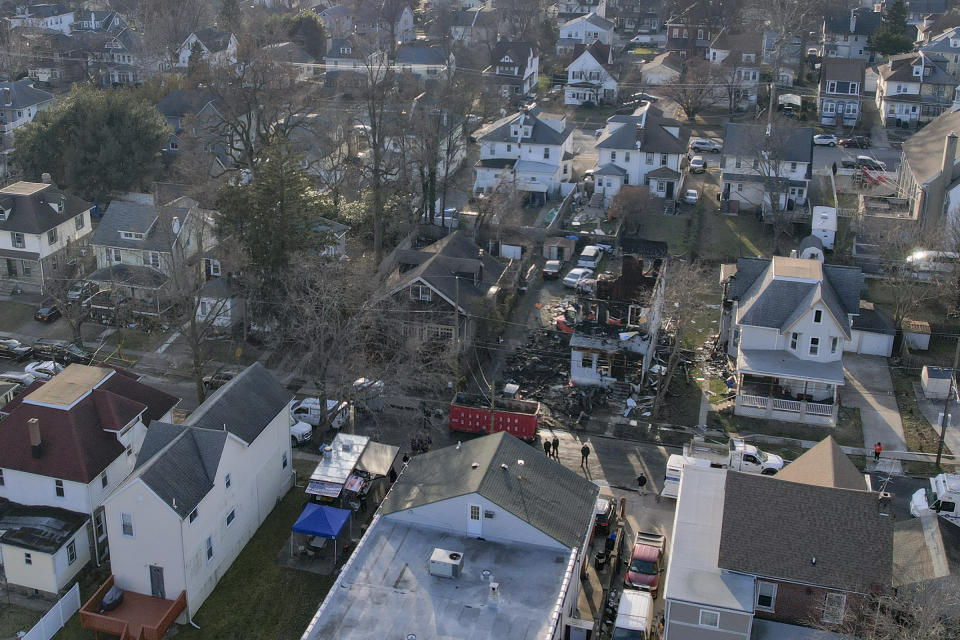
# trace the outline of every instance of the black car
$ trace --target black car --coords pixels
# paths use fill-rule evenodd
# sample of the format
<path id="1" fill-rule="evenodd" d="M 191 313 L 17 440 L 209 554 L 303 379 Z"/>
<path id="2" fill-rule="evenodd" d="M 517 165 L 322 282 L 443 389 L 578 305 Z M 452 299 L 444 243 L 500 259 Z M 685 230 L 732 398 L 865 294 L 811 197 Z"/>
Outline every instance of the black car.
<path id="1" fill-rule="evenodd" d="M 595 519 L 595 534 L 606 535 L 616 523 L 617 518 L 616 513 L 616 502 L 612 499 L 607 500 L 599 499 L 597 505 Z"/>
<path id="2" fill-rule="evenodd" d="M 34 350 L 28 346 L 24 345 L 15 339 L 7 337 L 0 337 L 0 357 L 21 361 L 27 359 L 33 355 Z"/>
<path id="3" fill-rule="evenodd" d="M 222 367 L 214 373 L 203 377 L 203 384 L 205 388 L 212 390 L 218 389 L 226 384 L 235 377 L 241 373 L 240 369 L 233 367 Z"/>
<path id="4" fill-rule="evenodd" d="M 867 136 L 853 136 L 851 137 L 842 139 L 838 142 L 842 147 L 849 148 L 851 147 L 856 148 L 871 148 L 871 139 Z"/>
<path id="5" fill-rule="evenodd" d="M 54 301 L 45 301 L 36 312 L 34 318 L 39 321 L 46 322 L 51 322 L 57 319 L 62 315 L 57 305 Z"/>
<path id="6" fill-rule="evenodd" d="M 33 349 L 37 356 L 54 360 L 59 363 L 64 364 L 91 364 L 94 355 L 86 349 L 76 344 L 70 342 L 43 338 L 36 341 L 33 345 Z"/>

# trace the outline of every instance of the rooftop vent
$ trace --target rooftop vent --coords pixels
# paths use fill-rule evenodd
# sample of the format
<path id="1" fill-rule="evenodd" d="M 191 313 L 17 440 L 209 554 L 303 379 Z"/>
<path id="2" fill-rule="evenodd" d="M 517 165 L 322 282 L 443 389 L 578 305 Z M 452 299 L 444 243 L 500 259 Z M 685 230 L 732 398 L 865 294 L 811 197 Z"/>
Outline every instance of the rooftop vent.
<path id="1" fill-rule="evenodd" d="M 437 577 L 450 578 L 459 578 L 462 572 L 464 559 L 462 552 L 453 551 L 435 548 L 432 553 L 430 560 L 429 571 L 430 575 Z"/>

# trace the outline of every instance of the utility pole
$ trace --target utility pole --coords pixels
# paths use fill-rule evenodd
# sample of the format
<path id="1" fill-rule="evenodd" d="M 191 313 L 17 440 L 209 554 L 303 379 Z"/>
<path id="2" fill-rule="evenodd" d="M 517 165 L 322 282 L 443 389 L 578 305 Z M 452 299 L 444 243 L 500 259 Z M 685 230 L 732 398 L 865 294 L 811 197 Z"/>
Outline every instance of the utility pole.
<path id="1" fill-rule="evenodd" d="M 458 363 L 459 361 L 460 346 L 459 323 L 459 276 L 455 276 L 455 303 L 454 316 L 455 314 L 454 330 L 455 352 Z"/>
<path id="2" fill-rule="evenodd" d="M 958 336 L 950 379 L 950 386 L 945 400 L 941 423 L 941 427 L 935 464 L 939 467 L 941 460 L 944 444 L 945 433 L 949 418 L 949 414 L 950 400 L 956 389 L 955 379 L 957 367 L 960 362 L 960 336 Z"/>
<path id="3" fill-rule="evenodd" d="M 775 103 L 775 88 L 776 86 L 775 79 L 772 79 L 769 85 L 769 95 L 767 131 L 767 135 L 771 135 L 772 131 L 773 118 Z"/>

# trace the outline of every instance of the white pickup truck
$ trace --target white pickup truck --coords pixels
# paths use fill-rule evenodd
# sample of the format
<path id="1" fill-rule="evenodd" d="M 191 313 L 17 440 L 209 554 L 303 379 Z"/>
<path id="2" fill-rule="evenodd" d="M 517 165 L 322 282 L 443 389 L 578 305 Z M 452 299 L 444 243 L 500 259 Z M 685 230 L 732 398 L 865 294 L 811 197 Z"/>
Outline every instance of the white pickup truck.
<path id="1" fill-rule="evenodd" d="M 911 496 L 910 511 L 915 518 L 930 513 L 935 513 L 960 527 L 960 475 L 954 474 L 939 474 L 929 479 L 930 486 L 926 489 L 919 489 Z"/>
<path id="2" fill-rule="evenodd" d="M 755 446 L 744 442 L 743 438 L 731 438 L 727 445 L 707 441 L 701 437 L 695 437 L 691 442 L 684 445 L 683 454 L 685 456 L 709 460 L 710 466 L 744 472 L 771 475 L 775 474 L 783 468 L 784 464 L 782 457 L 774 454 L 765 453 Z"/>
<path id="3" fill-rule="evenodd" d="M 621 596 L 617 611 L 611 640 L 653 640 L 653 619 L 654 615 L 653 599 L 648 592 L 632 590 L 624 590 Z"/>

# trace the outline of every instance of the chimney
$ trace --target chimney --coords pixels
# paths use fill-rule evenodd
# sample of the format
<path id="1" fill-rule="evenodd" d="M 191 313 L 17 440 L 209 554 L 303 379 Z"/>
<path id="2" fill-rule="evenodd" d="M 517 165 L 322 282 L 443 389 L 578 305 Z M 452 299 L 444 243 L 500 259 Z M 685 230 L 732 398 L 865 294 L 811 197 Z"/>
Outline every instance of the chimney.
<path id="1" fill-rule="evenodd" d="M 958 140 L 958 135 L 952 131 L 945 139 L 944 150 L 942 160 L 942 174 L 945 180 L 942 187 L 946 189 L 953 180 L 955 169 L 954 167 L 957 154 Z"/>
<path id="2" fill-rule="evenodd" d="M 27 424 L 30 440 L 32 457 L 39 459 L 42 455 L 42 440 L 39 425 L 39 420 L 35 417 L 29 419 Z"/>
<path id="3" fill-rule="evenodd" d="M 48 172 L 44 172 L 41 176 L 41 182 L 45 184 L 52 184 L 52 177 L 50 173 Z"/>
<path id="4" fill-rule="evenodd" d="M 179 234 L 181 226 L 179 217 L 174 216 L 172 222 L 172 228 L 174 235 Z"/>
<path id="5" fill-rule="evenodd" d="M 3 90 L 4 105 L 10 107 L 8 106 L 12 106 L 12 100 L 11 89 L 8 87 L 4 87 Z"/>
<path id="6" fill-rule="evenodd" d="M 851 9 L 850 14 L 850 34 L 854 33 L 855 29 L 856 21 L 857 18 L 856 13 L 856 9 Z"/>

